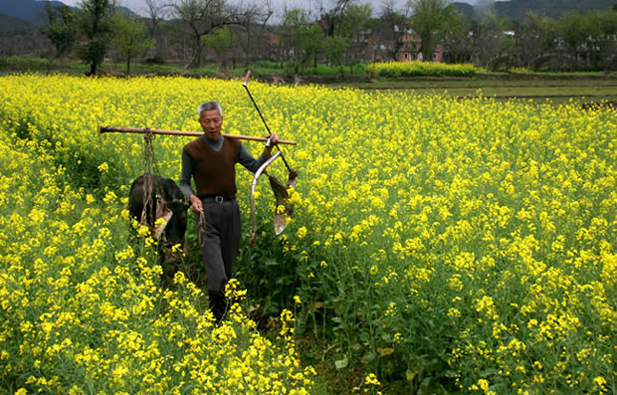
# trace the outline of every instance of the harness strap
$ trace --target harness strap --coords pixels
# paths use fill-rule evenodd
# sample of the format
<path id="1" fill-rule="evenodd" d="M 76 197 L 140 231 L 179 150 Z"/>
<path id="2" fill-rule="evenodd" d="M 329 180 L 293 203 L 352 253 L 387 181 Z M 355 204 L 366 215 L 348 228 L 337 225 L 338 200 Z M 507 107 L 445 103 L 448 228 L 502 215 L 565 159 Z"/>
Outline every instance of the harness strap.
<path id="1" fill-rule="evenodd" d="M 200 246 L 203 248 L 205 246 L 206 242 L 206 220 L 204 211 L 203 210 L 199 213 L 198 226 L 198 237 L 200 242 Z"/>

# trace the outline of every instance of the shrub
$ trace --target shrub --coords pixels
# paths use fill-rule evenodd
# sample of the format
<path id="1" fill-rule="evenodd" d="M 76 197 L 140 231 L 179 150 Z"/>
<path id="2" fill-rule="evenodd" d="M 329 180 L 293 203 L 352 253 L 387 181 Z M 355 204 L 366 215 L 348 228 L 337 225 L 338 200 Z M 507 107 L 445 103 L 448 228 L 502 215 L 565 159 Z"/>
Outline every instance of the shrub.
<path id="1" fill-rule="evenodd" d="M 484 70 L 473 65 L 467 64 L 450 64 L 426 62 L 397 62 L 375 63 L 368 66 L 369 71 L 379 76 L 393 78 L 402 77 L 425 76 L 459 76 L 468 77 L 484 71 Z"/>

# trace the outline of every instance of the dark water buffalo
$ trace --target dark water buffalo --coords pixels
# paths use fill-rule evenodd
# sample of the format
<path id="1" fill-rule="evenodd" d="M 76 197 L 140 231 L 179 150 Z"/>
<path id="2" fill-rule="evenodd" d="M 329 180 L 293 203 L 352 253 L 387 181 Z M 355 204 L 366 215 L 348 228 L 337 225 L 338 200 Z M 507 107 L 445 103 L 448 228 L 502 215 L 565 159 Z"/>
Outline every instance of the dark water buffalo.
<path id="1" fill-rule="evenodd" d="M 170 247 L 179 244 L 184 247 L 184 239 L 187 223 L 187 210 L 189 206 L 186 202 L 182 193 L 176 183 L 172 180 L 152 174 L 146 173 L 134 180 L 130 190 L 128 208 L 132 217 L 150 229 L 151 235 L 158 243 L 157 250 L 159 263 L 163 270 L 161 277 L 161 286 L 166 289 L 172 284 L 174 276 L 178 269 L 182 251 L 175 252 Z M 156 223 L 159 218 L 165 218 L 166 226 Z"/>
<path id="2" fill-rule="evenodd" d="M 128 207 L 131 216 L 151 230 L 152 237 L 159 241 L 159 245 L 170 247 L 177 244 L 184 244 L 184 240 L 187 223 L 187 210 L 189 206 L 177 184 L 173 180 L 149 173 L 145 173 L 133 181 L 130 191 Z M 156 226 L 156 220 L 162 217 L 168 222 L 163 231 L 162 226 Z"/>

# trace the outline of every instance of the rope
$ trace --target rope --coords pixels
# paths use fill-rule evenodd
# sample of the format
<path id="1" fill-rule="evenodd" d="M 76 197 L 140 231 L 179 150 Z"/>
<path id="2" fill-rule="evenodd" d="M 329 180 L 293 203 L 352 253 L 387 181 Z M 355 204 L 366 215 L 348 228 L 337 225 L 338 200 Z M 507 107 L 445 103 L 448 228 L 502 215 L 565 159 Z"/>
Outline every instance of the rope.
<path id="1" fill-rule="evenodd" d="M 141 219 L 141 223 L 145 225 L 150 226 L 148 222 L 148 211 L 153 222 L 156 218 L 155 205 L 152 200 L 153 192 L 153 187 L 152 174 L 160 174 L 159 172 L 158 165 L 155 158 L 153 141 L 154 135 L 149 128 L 146 127 L 144 137 L 144 174 L 146 174 L 144 185 L 144 193 L 143 200 L 144 204 Z M 155 173 L 152 172 L 154 168 Z"/>
<path id="2" fill-rule="evenodd" d="M 144 157 L 145 173 L 153 173 L 159 175 L 160 173 L 158 168 L 158 164 L 155 157 L 153 140 L 155 136 L 152 132 L 150 128 L 145 128 L 146 133 L 144 135 Z"/>

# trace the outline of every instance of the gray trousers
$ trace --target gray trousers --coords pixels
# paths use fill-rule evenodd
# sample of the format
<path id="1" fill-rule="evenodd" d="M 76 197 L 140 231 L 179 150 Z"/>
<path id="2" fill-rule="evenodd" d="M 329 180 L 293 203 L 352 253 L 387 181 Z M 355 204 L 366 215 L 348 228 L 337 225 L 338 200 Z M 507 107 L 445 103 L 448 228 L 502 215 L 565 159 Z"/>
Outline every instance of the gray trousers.
<path id="1" fill-rule="evenodd" d="M 241 222 L 239 206 L 237 200 L 229 200 L 218 202 L 206 199 L 202 199 L 203 208 L 206 220 L 205 243 L 201 242 L 201 248 L 206 270 L 208 291 L 223 292 L 227 283 L 232 276 L 233 264 L 238 253 L 241 237 Z M 199 215 L 195 215 L 195 226 L 199 235 Z"/>

